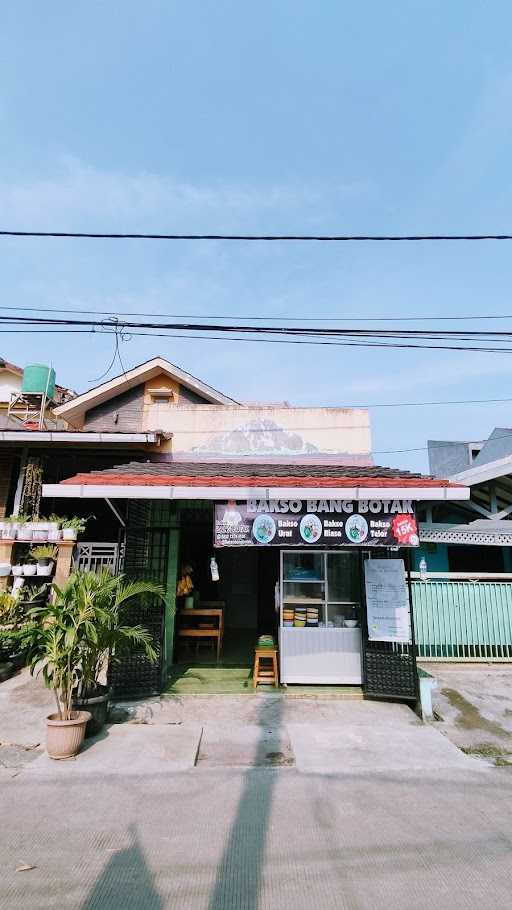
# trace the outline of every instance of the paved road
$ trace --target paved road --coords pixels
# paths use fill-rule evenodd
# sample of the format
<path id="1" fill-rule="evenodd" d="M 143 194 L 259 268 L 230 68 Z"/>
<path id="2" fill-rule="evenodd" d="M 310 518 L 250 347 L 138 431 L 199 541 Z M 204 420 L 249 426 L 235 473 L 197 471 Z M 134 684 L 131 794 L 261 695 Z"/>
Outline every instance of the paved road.
<path id="1" fill-rule="evenodd" d="M 351 910 L 445 910 L 483 910 L 510 907 L 512 888 L 512 776 L 510 768 L 475 769 L 469 767 L 406 776 L 403 772 L 328 775 L 301 773 L 296 768 L 201 769 L 171 774 L 54 777 L 32 776 L 28 771 L 13 779 L 2 777 L 0 908 L 10 910 L 71 908 L 113 910 L 172 908 L 178 910 Z M 22 863 L 37 867 L 26 871 L 14 871 Z"/>

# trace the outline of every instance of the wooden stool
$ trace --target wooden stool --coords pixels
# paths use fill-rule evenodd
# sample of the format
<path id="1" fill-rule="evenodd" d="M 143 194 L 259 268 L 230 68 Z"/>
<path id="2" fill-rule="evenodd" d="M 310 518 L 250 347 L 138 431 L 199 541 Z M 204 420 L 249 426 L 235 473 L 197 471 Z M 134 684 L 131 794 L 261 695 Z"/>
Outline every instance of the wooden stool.
<path id="1" fill-rule="evenodd" d="M 253 687 L 256 688 L 258 684 L 266 684 L 279 686 L 277 656 L 277 649 L 267 648 L 255 648 L 255 655 L 253 673 Z"/>

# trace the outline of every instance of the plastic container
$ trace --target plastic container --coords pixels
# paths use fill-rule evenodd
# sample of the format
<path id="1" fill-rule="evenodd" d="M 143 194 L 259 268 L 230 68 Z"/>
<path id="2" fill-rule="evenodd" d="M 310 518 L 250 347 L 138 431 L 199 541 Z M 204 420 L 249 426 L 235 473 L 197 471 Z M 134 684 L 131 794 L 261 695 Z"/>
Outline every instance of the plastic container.
<path id="1" fill-rule="evenodd" d="M 0 563 L 0 577 L 5 577 L 10 575 L 11 571 L 11 564 L 5 563 Z"/>
<path id="2" fill-rule="evenodd" d="M 32 364 L 26 366 L 23 372 L 21 391 L 25 394 L 46 394 L 49 399 L 54 399 L 55 395 L 55 371 L 52 367 L 41 364 Z"/>
<path id="3" fill-rule="evenodd" d="M 23 566 L 22 564 L 18 564 L 16 565 L 12 565 L 12 572 L 13 576 L 17 576 L 18 577 L 23 575 Z"/>
<path id="4" fill-rule="evenodd" d="M 37 565 L 34 563 L 27 563 L 23 565 L 23 576 L 35 576 L 37 572 Z"/>

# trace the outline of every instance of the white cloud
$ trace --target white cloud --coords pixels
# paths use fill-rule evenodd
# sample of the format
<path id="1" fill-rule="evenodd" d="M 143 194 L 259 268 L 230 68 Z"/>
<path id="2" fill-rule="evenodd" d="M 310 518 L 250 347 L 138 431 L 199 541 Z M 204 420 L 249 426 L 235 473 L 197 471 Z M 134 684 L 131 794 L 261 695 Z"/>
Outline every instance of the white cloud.
<path id="1" fill-rule="evenodd" d="M 469 355 L 473 362 L 463 363 L 457 359 L 469 356 L 455 353 L 449 361 L 436 360 L 435 369 L 408 370 L 406 376 L 401 371 L 388 372 L 383 375 L 347 384 L 343 389 L 345 397 L 373 394 L 377 395 L 382 392 L 401 392 L 401 400 L 407 399 L 408 391 L 404 396 L 404 390 L 423 388 L 428 391 L 427 399 L 432 400 L 431 390 L 460 385 L 468 380 L 505 375 L 509 376 L 512 369 L 507 355 L 491 360 L 485 359 L 490 355 Z M 470 388 L 466 385 L 463 397 L 485 397 L 478 389 Z M 503 389 L 497 397 L 507 397 L 508 389 Z"/>
<path id="2" fill-rule="evenodd" d="M 251 216 L 312 208 L 330 209 L 343 199 L 367 195 L 370 187 L 365 184 L 326 183 L 257 185 L 244 184 L 203 184 L 180 181 L 168 176 L 149 173 L 127 174 L 98 170 L 69 157 L 63 159 L 55 177 L 15 183 L 0 183 L 0 210 L 7 214 L 11 223 L 43 227 L 64 221 L 68 226 L 94 216 L 99 230 L 106 221 L 128 221 L 133 230 L 148 220 L 165 220 L 167 225 L 175 223 L 177 217 L 199 217 L 202 224 L 209 224 L 213 215 L 217 227 L 226 225 L 226 221 Z"/>

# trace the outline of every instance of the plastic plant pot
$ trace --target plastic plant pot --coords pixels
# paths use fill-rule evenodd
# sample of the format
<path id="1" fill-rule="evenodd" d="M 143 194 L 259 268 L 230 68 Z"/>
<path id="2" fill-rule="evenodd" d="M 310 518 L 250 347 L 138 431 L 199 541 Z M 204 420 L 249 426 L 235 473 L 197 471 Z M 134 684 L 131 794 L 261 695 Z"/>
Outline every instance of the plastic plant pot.
<path id="1" fill-rule="evenodd" d="M 77 533 L 76 529 L 72 528 L 64 528 L 62 531 L 62 539 L 69 541 L 75 541 L 77 538 Z"/>
<path id="2" fill-rule="evenodd" d="M 16 565 L 12 565 L 12 572 L 13 576 L 17 576 L 18 577 L 23 575 L 23 566 L 22 564 L 18 564 Z"/>
<path id="3" fill-rule="evenodd" d="M 75 711 L 72 720 L 60 720 L 58 714 L 50 714 L 47 719 L 47 752 L 50 757 L 58 760 L 72 757 L 77 754 L 84 740 L 86 726 L 91 717 L 90 711 Z"/>
<path id="4" fill-rule="evenodd" d="M 22 525 L 18 528 L 17 535 L 17 539 L 21 541 L 31 541 L 33 532 L 31 528 L 26 525 Z"/>
<path id="5" fill-rule="evenodd" d="M 15 540 L 17 535 L 17 527 L 13 524 L 6 524 L 2 531 L 2 540 Z"/>
<path id="6" fill-rule="evenodd" d="M 11 571 L 11 564 L 5 563 L 0 563 L 0 577 L 5 577 L 10 575 Z"/>
<path id="7" fill-rule="evenodd" d="M 27 563 L 23 565 L 23 575 L 26 576 L 32 576 L 36 575 L 37 571 L 37 565 L 34 563 Z"/>
<path id="8" fill-rule="evenodd" d="M 32 540 L 35 542 L 46 542 L 48 539 L 48 532 L 46 529 L 36 528 L 32 528 Z"/>
<path id="9" fill-rule="evenodd" d="M 37 576 L 43 576 L 47 577 L 52 574 L 53 566 L 53 561 L 51 561 L 47 564 L 41 564 L 40 560 L 37 565 Z"/>
<path id="10" fill-rule="evenodd" d="M 57 542 L 61 540 L 61 533 L 60 529 L 56 528 L 53 528 L 48 531 L 48 542 Z"/>

